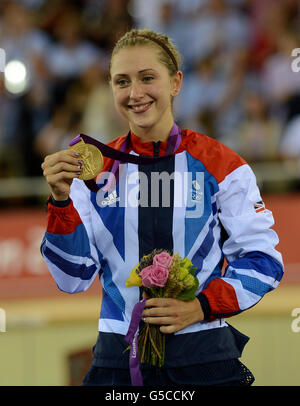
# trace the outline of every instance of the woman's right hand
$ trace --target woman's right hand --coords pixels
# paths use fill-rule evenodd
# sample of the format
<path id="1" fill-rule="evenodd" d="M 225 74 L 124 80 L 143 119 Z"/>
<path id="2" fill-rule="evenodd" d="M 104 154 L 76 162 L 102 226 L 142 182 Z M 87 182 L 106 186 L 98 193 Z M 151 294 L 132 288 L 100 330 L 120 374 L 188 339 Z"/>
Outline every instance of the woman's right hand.
<path id="1" fill-rule="evenodd" d="M 56 153 L 46 156 L 41 166 L 43 170 L 43 173 L 50 188 L 52 196 L 55 200 L 60 201 L 67 200 L 69 196 L 70 192 L 70 187 L 74 178 L 78 178 L 80 175 L 83 162 L 80 159 L 80 155 L 72 150 L 63 150 Z"/>

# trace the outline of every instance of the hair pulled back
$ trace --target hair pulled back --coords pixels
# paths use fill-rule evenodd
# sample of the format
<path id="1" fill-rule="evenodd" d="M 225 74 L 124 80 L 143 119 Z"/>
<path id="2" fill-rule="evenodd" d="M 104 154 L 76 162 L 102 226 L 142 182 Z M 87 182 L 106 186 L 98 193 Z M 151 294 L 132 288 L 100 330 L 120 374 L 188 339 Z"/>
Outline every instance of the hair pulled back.
<path id="1" fill-rule="evenodd" d="M 159 52 L 159 56 L 160 62 L 166 66 L 169 72 L 170 76 L 174 76 L 180 68 L 181 62 L 181 56 L 175 45 L 173 43 L 166 35 L 147 29 L 132 29 L 123 35 L 117 42 L 112 52 L 111 61 L 115 55 L 122 49 L 130 47 L 139 46 L 151 46 L 156 48 Z M 110 69 L 111 67 L 111 62 L 110 63 Z"/>

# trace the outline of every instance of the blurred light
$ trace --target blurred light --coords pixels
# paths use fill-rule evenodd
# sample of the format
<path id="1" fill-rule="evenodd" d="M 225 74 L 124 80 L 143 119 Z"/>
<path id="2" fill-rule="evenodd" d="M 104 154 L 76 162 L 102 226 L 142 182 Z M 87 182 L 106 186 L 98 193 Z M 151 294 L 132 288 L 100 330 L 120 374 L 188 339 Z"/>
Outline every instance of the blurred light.
<path id="1" fill-rule="evenodd" d="M 13 61 L 8 62 L 5 68 L 4 73 L 4 80 L 6 89 L 11 93 L 15 94 L 19 94 L 25 91 L 28 83 L 28 77 L 27 70 L 24 64 L 20 61 L 16 60 L 11 60 Z"/>
<path id="2" fill-rule="evenodd" d="M 137 7 L 135 0 L 130 0 L 128 4 L 127 9 L 128 12 L 131 17 L 137 19 L 141 18 L 145 16 L 147 12 L 146 10 L 144 11 L 142 7 Z"/>

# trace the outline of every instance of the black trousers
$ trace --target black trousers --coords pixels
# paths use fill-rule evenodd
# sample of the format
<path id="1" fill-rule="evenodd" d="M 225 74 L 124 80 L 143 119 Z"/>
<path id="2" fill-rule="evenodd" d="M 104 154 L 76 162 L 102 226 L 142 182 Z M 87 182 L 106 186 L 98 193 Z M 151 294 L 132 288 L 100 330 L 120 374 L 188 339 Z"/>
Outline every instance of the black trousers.
<path id="1" fill-rule="evenodd" d="M 237 359 L 218 362 L 212 362 L 208 364 L 194 365 L 175 368 L 169 368 L 147 367 L 142 369 L 143 382 L 144 386 L 181 386 L 185 385 L 216 386 L 250 386 L 254 381 L 254 377 L 247 367 Z M 84 386 L 131 386 L 130 369 L 107 368 L 92 366 L 85 377 L 82 384 Z"/>

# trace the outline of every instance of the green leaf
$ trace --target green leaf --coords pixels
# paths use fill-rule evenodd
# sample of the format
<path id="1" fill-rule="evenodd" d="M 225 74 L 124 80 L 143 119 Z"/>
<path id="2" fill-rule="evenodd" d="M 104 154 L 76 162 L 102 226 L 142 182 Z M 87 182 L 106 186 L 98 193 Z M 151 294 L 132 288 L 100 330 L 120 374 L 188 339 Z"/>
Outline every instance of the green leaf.
<path id="1" fill-rule="evenodd" d="M 195 294 L 197 289 L 199 285 L 199 281 L 198 278 L 195 277 L 195 282 L 192 288 L 183 291 L 179 293 L 179 294 L 176 298 L 180 300 L 185 300 L 185 301 L 189 300 L 193 300 L 195 298 Z"/>
<path id="2" fill-rule="evenodd" d="M 196 267 L 190 267 L 192 268 L 188 268 L 190 269 L 188 270 L 190 274 L 192 274 L 194 276 L 196 271 L 197 271 L 198 268 Z"/>
<path id="3" fill-rule="evenodd" d="M 130 350 L 130 344 L 128 347 L 124 349 L 123 354 L 127 351 Z"/>

